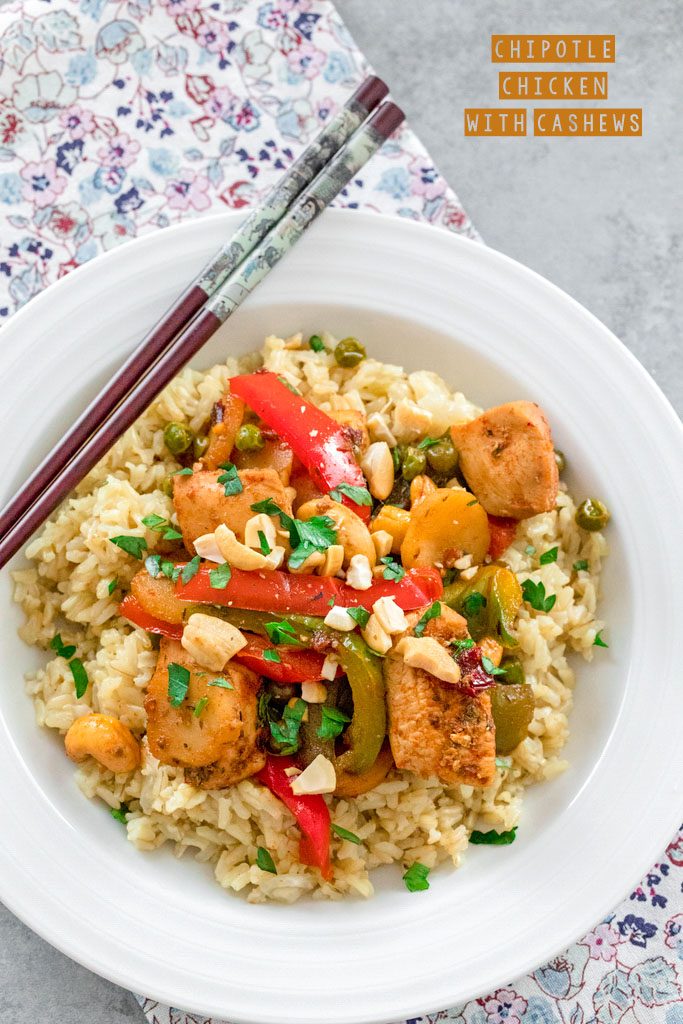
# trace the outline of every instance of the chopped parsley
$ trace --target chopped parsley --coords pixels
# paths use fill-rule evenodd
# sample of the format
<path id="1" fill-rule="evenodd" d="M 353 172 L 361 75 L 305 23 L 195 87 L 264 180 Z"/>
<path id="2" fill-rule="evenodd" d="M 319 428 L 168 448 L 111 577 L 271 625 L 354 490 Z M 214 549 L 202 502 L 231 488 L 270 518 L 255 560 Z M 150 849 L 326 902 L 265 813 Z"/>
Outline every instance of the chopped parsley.
<path id="1" fill-rule="evenodd" d="M 428 878 L 430 870 L 427 866 L 419 862 L 414 862 L 403 875 L 403 880 L 408 892 L 423 891 L 430 888 Z"/>
<path id="2" fill-rule="evenodd" d="M 213 680 L 206 685 L 209 687 L 217 687 L 226 689 L 233 690 L 234 688 L 233 684 L 225 678 L 220 677 Z"/>
<path id="3" fill-rule="evenodd" d="M 278 651 L 274 648 L 269 648 L 264 650 L 263 656 L 264 661 L 275 663 L 281 663 L 281 657 Z"/>
<path id="4" fill-rule="evenodd" d="M 468 619 L 474 616 L 487 605 L 487 600 L 485 596 L 476 591 L 466 597 L 462 605 L 464 614 Z"/>
<path id="5" fill-rule="evenodd" d="M 155 513 L 152 513 L 142 518 L 142 523 L 150 530 L 161 533 L 164 540 L 173 540 L 182 539 L 182 534 L 176 530 L 168 520 Z"/>
<path id="6" fill-rule="evenodd" d="M 342 502 L 342 497 L 345 496 L 358 505 L 372 506 L 372 498 L 367 488 L 342 482 L 329 492 L 329 496 L 334 500 L 338 502 Z"/>
<path id="7" fill-rule="evenodd" d="M 456 656 L 463 652 L 472 648 L 476 644 L 472 638 L 468 637 L 469 638 L 452 640 L 449 642 L 454 649 L 454 655 Z"/>
<path id="8" fill-rule="evenodd" d="M 290 521 L 289 529 L 290 543 L 293 549 L 288 561 L 288 566 L 292 569 L 299 568 L 312 553 L 325 551 L 329 547 L 337 543 L 337 534 L 334 521 L 328 516 L 314 516 L 306 521 L 295 519 Z"/>
<path id="9" fill-rule="evenodd" d="M 331 706 L 322 705 L 321 711 L 322 715 L 321 725 L 317 731 L 317 736 L 322 739 L 334 739 L 342 733 L 345 725 L 352 720 L 347 715 L 335 707 Z"/>
<path id="10" fill-rule="evenodd" d="M 262 870 L 273 874 L 277 874 L 277 870 L 275 864 L 271 855 L 266 848 L 259 846 L 257 849 L 256 865 Z"/>
<path id="11" fill-rule="evenodd" d="M 496 666 L 488 656 L 482 654 L 481 663 L 485 672 L 494 677 L 506 674 L 504 669 Z"/>
<path id="12" fill-rule="evenodd" d="M 108 595 L 111 596 L 114 592 L 118 586 L 118 579 L 114 578 L 109 582 L 108 587 Z"/>
<path id="13" fill-rule="evenodd" d="M 188 691 L 190 678 L 190 673 L 188 669 L 176 663 L 172 662 L 168 664 L 168 688 L 167 692 L 171 706 L 178 707 L 183 703 Z"/>
<path id="14" fill-rule="evenodd" d="M 367 624 L 371 614 L 362 606 L 347 607 L 347 613 L 358 625 L 362 630 Z"/>
<path id="15" fill-rule="evenodd" d="M 556 600 L 556 595 L 546 595 L 544 584 L 541 582 L 535 583 L 533 580 L 529 579 L 523 582 L 522 588 L 523 598 L 531 607 L 538 611 L 549 612 L 555 604 Z"/>
<path id="16" fill-rule="evenodd" d="M 199 570 L 201 560 L 199 555 L 197 555 L 182 568 L 181 575 L 182 583 L 185 584 L 189 583 L 192 578 L 196 575 Z"/>
<path id="17" fill-rule="evenodd" d="M 501 832 L 493 830 L 484 832 L 476 830 L 472 831 L 469 838 L 470 843 L 476 845 L 495 845 L 499 846 L 511 844 L 516 839 L 517 825 L 510 830 Z"/>
<path id="18" fill-rule="evenodd" d="M 539 564 L 543 565 L 552 563 L 557 561 L 559 547 L 555 546 L 542 554 L 539 559 Z"/>
<path id="19" fill-rule="evenodd" d="M 608 648 L 609 646 L 602 638 L 602 630 L 597 632 L 593 642 L 593 646 L 604 648 Z"/>
<path id="20" fill-rule="evenodd" d="M 216 568 L 209 571 L 209 580 L 211 588 L 221 590 L 226 588 L 231 578 L 231 569 L 228 563 L 223 563 Z"/>
<path id="21" fill-rule="evenodd" d="M 298 739 L 301 723 L 307 708 L 306 702 L 299 697 L 291 707 L 288 703 L 284 710 L 282 718 L 279 722 L 270 720 L 269 724 L 271 734 L 274 740 L 281 748 L 280 753 L 285 754 L 295 753 L 298 748 Z"/>
<path id="22" fill-rule="evenodd" d="M 268 556 L 271 552 L 271 548 L 263 531 L 259 530 L 258 533 L 260 551 L 264 556 Z"/>
<path id="23" fill-rule="evenodd" d="M 217 477 L 217 483 L 224 485 L 224 493 L 226 497 L 232 496 L 243 492 L 243 487 L 237 469 L 233 463 L 229 462 L 220 464 L 219 468 L 223 469 L 225 472 Z"/>
<path id="24" fill-rule="evenodd" d="M 578 572 L 579 571 L 589 571 L 589 561 L 585 560 L 580 560 L 576 561 L 573 565 L 573 569 Z"/>
<path id="25" fill-rule="evenodd" d="M 149 555 L 145 560 L 145 568 L 150 576 L 155 579 L 161 574 L 161 556 L 158 554 Z"/>
<path id="26" fill-rule="evenodd" d="M 292 519 L 285 513 L 279 507 L 272 498 L 267 498 L 250 505 L 251 510 L 259 513 L 263 513 L 269 516 L 279 516 L 283 527 L 287 528 Z"/>
<path id="27" fill-rule="evenodd" d="M 325 346 L 320 336 L 316 335 L 312 335 L 309 339 L 309 346 L 314 352 L 318 353 L 325 350 Z"/>
<path id="28" fill-rule="evenodd" d="M 399 582 L 405 575 L 405 570 L 402 565 L 390 556 L 385 556 L 380 559 L 380 563 L 384 565 L 384 569 L 382 575 L 385 580 L 395 582 Z"/>
<path id="29" fill-rule="evenodd" d="M 110 542 L 129 554 L 141 560 L 144 551 L 148 549 L 147 541 L 142 537 L 127 535 L 120 535 L 115 537 L 110 538 Z"/>
<path id="30" fill-rule="evenodd" d="M 297 637 L 293 626 L 285 620 L 265 623 L 265 628 L 269 639 L 275 644 L 279 644 L 302 645 L 302 641 Z"/>
<path id="31" fill-rule="evenodd" d="M 193 713 L 195 718 L 199 718 L 206 707 L 209 699 L 208 696 L 202 696 L 196 704 Z"/>
<path id="32" fill-rule="evenodd" d="M 88 676 L 85 668 L 82 662 L 79 658 L 74 658 L 68 662 L 72 675 L 75 688 L 76 697 L 81 698 L 85 693 L 89 684 Z"/>
<path id="33" fill-rule="evenodd" d="M 169 475 L 173 477 L 177 475 L 180 476 L 186 476 L 193 475 L 193 471 L 191 467 L 186 467 L 175 471 Z"/>
<path id="34" fill-rule="evenodd" d="M 426 436 L 417 446 L 418 449 L 428 449 L 438 444 L 440 439 L 434 437 Z"/>
<path id="35" fill-rule="evenodd" d="M 356 834 L 332 822 L 331 828 L 332 832 L 342 839 L 347 840 L 357 845 L 360 845 L 362 841 Z"/>
<path id="36" fill-rule="evenodd" d="M 110 813 L 113 818 L 124 825 L 127 823 L 126 814 L 130 812 L 127 803 L 121 803 L 118 808 L 110 808 Z"/>
<path id="37" fill-rule="evenodd" d="M 288 382 L 284 376 L 278 375 L 277 380 L 291 392 L 298 396 L 302 395 L 300 391 L 290 383 Z"/>
<path id="38" fill-rule="evenodd" d="M 49 644 L 50 648 L 57 653 L 58 656 L 68 659 L 74 655 L 76 651 L 76 645 L 64 645 L 60 634 L 58 632 L 52 639 Z"/>
<path id="39" fill-rule="evenodd" d="M 441 605 L 439 601 L 435 601 L 424 613 L 416 625 L 414 631 L 414 635 L 417 637 L 422 637 L 424 633 L 427 623 L 431 620 L 440 616 L 441 614 Z"/>
<path id="40" fill-rule="evenodd" d="M 475 505 L 478 504 L 478 499 L 474 498 L 474 499 L 470 501 L 467 503 L 467 507 L 470 507 Z"/>

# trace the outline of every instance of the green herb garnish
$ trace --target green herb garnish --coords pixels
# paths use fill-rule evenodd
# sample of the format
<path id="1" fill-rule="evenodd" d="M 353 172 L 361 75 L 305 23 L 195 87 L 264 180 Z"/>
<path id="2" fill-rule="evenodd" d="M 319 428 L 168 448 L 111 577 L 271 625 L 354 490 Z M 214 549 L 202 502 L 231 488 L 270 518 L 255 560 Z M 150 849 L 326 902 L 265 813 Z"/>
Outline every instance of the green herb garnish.
<path id="1" fill-rule="evenodd" d="M 405 570 L 402 565 L 390 556 L 385 556 L 380 559 L 380 563 L 385 566 L 382 575 L 385 580 L 395 582 L 399 582 L 405 575 Z"/>
<path id="2" fill-rule="evenodd" d="M 148 546 L 144 537 L 128 535 L 122 535 L 110 538 L 110 542 L 129 554 L 141 560 L 143 552 L 147 550 Z"/>
<path id="3" fill-rule="evenodd" d="M 274 648 L 266 648 L 263 653 L 263 657 L 264 661 L 275 663 L 281 663 L 281 657 L 278 651 Z"/>
<path id="4" fill-rule="evenodd" d="M 108 587 L 108 595 L 111 596 L 118 586 L 118 579 L 114 578 L 109 582 Z"/>
<path id="5" fill-rule="evenodd" d="M 161 574 L 161 556 L 158 554 L 149 555 L 145 560 L 145 569 L 152 578 L 156 579 Z"/>
<path id="6" fill-rule="evenodd" d="M 372 498 L 367 488 L 342 482 L 329 492 L 329 496 L 334 500 L 338 502 L 342 502 L 342 496 L 345 496 L 358 505 L 372 506 Z"/>
<path id="7" fill-rule="evenodd" d="M 309 346 L 313 351 L 317 353 L 325 350 L 325 346 L 320 336 L 316 335 L 312 335 L 309 339 Z"/>
<path id="8" fill-rule="evenodd" d="M 256 865 L 262 870 L 273 874 L 277 874 L 277 870 L 272 857 L 268 850 L 259 846 L 257 849 Z"/>
<path id="9" fill-rule="evenodd" d="M 275 644 L 279 644 L 302 645 L 302 641 L 297 637 L 293 626 L 285 620 L 265 623 L 265 628 L 269 639 Z"/>
<path id="10" fill-rule="evenodd" d="M 125 825 L 127 824 L 126 815 L 129 811 L 128 805 L 125 803 L 121 803 L 119 808 L 110 808 L 110 813 L 113 818 L 119 822 Z"/>
<path id="11" fill-rule="evenodd" d="M 549 612 L 553 607 L 556 601 L 556 595 L 550 595 L 546 596 L 545 588 L 542 582 L 536 583 L 530 579 L 527 579 L 522 586 L 523 599 L 533 608 L 538 611 Z"/>
<path id="12" fill-rule="evenodd" d="M 450 640 L 450 644 L 454 649 L 454 655 L 456 656 L 465 651 L 471 649 L 475 644 L 474 640 L 470 637 L 463 639 Z"/>
<path id="13" fill-rule="evenodd" d="M 317 736 L 322 739 L 334 739 L 342 733 L 345 725 L 351 721 L 347 715 L 335 707 L 331 706 L 322 705 L 321 709 L 322 715 L 321 725 L 317 731 Z"/>
<path id="14" fill-rule="evenodd" d="M 609 646 L 602 638 L 602 630 L 599 630 L 596 635 L 593 642 L 593 646 L 604 648 L 608 648 Z"/>
<path id="15" fill-rule="evenodd" d="M 362 629 L 366 626 L 370 618 L 370 614 L 366 609 L 361 606 L 354 606 L 346 609 L 349 615 L 358 625 Z"/>
<path id="16" fill-rule="evenodd" d="M 223 563 L 216 568 L 209 571 L 209 577 L 210 585 L 213 589 L 217 589 L 221 590 L 226 588 L 231 578 L 231 569 L 228 563 Z"/>
<path id="17" fill-rule="evenodd" d="M 543 565 L 552 563 L 557 561 L 559 547 L 555 546 L 542 554 L 539 559 L 539 564 Z"/>
<path id="18" fill-rule="evenodd" d="M 235 495 L 243 492 L 243 487 L 237 469 L 233 463 L 227 462 L 218 466 L 226 472 L 218 476 L 217 483 L 224 485 L 224 493 L 226 497 Z"/>
<path id="19" fill-rule="evenodd" d="M 186 467 L 175 471 L 170 474 L 170 476 L 186 476 L 193 475 L 193 471 L 191 467 Z"/>
<path id="20" fill-rule="evenodd" d="M 418 449 L 428 449 L 438 444 L 440 440 L 439 438 L 435 437 L 426 436 L 417 446 Z"/>
<path id="21" fill-rule="evenodd" d="M 300 397 L 301 392 L 295 387 L 287 381 L 285 377 L 279 374 L 277 378 L 281 384 L 294 394 Z"/>
<path id="22" fill-rule="evenodd" d="M 259 513 L 263 513 L 269 516 L 279 516 L 281 524 L 284 528 L 288 529 L 292 520 L 275 502 L 272 498 L 267 498 L 250 505 L 251 510 Z"/>
<path id="23" fill-rule="evenodd" d="M 181 575 L 182 583 L 185 584 L 189 583 L 192 578 L 196 575 L 199 570 L 201 560 L 199 555 L 197 555 L 182 568 Z"/>
<path id="24" fill-rule="evenodd" d="M 75 688 L 76 697 L 81 698 L 85 693 L 88 687 L 89 682 L 86 670 L 82 662 L 79 658 L 74 658 L 68 662 L 72 675 Z"/>
<path id="25" fill-rule="evenodd" d="M 496 676 L 505 675 L 505 669 L 496 666 L 487 655 L 482 655 L 481 662 L 483 669 L 490 675 L 494 677 Z"/>
<path id="26" fill-rule="evenodd" d="M 259 530 L 258 533 L 259 545 L 261 553 L 265 556 L 268 556 L 271 552 L 271 548 L 263 531 Z"/>
<path id="27" fill-rule="evenodd" d="M 68 659 L 74 655 L 77 649 L 75 645 L 64 645 L 60 634 L 58 632 L 52 639 L 49 644 L 50 648 L 57 653 L 58 656 Z"/>
<path id="28" fill-rule="evenodd" d="M 482 594 L 475 591 L 464 599 L 462 605 L 465 616 L 468 618 L 475 616 L 480 610 L 486 607 L 487 603 L 486 597 Z"/>
<path id="29" fill-rule="evenodd" d="M 168 664 L 168 688 L 167 692 L 171 706 L 178 707 L 183 703 L 188 691 L 190 678 L 190 671 L 183 666 L 172 662 Z"/>
<path id="30" fill-rule="evenodd" d="M 477 504 L 478 504 L 478 499 L 474 498 L 474 499 L 470 501 L 467 503 L 467 507 L 471 507 Z"/>
<path id="31" fill-rule="evenodd" d="M 476 845 L 495 845 L 499 846 L 511 844 L 516 839 L 517 825 L 508 831 L 498 832 L 494 830 L 484 832 L 476 830 L 472 831 L 469 838 L 470 843 Z"/>
<path id="32" fill-rule="evenodd" d="M 417 637 L 422 637 L 424 633 L 427 623 L 431 620 L 440 616 L 441 614 L 441 605 L 439 601 L 435 601 L 424 613 L 416 625 L 414 631 L 414 635 Z"/>
<path id="33" fill-rule="evenodd" d="M 290 521 L 289 532 L 290 540 L 293 550 L 288 561 L 289 567 L 293 569 L 299 568 L 312 553 L 325 550 L 337 542 L 337 534 L 334 521 L 328 516 L 313 516 L 310 520 L 304 521 L 296 519 Z"/>
<path id="34" fill-rule="evenodd" d="M 589 571 L 589 561 L 585 560 L 580 560 L 576 561 L 573 565 L 573 569 L 578 572 L 579 571 Z"/>
<path id="35" fill-rule="evenodd" d="M 195 718 L 199 718 L 206 707 L 209 699 L 208 696 L 202 696 L 196 704 L 193 713 Z"/>
<path id="36" fill-rule="evenodd" d="M 427 866 L 419 862 L 414 862 L 403 875 L 403 880 L 408 891 L 410 892 L 421 891 L 429 889 L 429 883 L 428 878 L 430 870 Z"/>
<path id="37" fill-rule="evenodd" d="M 357 835 L 342 827 L 332 822 L 331 828 L 332 832 L 341 838 L 349 841 L 357 845 L 360 845 L 362 841 Z"/>
<path id="38" fill-rule="evenodd" d="M 495 763 L 496 767 L 503 769 L 509 769 L 512 765 L 512 758 L 505 756 L 497 756 L 495 759 Z"/>
<path id="39" fill-rule="evenodd" d="M 269 721 L 271 734 L 276 743 L 280 745 L 282 754 L 294 753 L 298 748 L 298 737 L 302 720 L 307 708 L 306 702 L 299 698 L 292 706 L 286 705 L 280 722 Z"/>
<path id="40" fill-rule="evenodd" d="M 212 687 L 217 687 L 226 689 L 233 690 L 234 688 L 233 684 L 228 680 L 224 678 L 220 677 L 213 680 L 206 685 Z"/>

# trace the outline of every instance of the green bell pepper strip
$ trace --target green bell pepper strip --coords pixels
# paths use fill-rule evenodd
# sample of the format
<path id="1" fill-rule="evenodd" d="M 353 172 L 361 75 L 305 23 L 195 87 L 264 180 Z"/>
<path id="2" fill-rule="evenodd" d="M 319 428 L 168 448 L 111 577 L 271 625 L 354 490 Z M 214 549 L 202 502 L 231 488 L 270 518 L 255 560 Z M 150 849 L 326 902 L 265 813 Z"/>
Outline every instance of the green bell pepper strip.
<path id="1" fill-rule="evenodd" d="M 445 587 L 440 601 L 461 614 L 467 619 L 470 634 L 476 641 L 487 635 L 495 637 L 506 649 L 516 647 L 518 643 L 514 628 L 514 623 L 522 601 L 522 592 L 516 576 L 507 568 L 493 565 L 479 567 L 475 576 L 468 580 L 459 580 Z"/>

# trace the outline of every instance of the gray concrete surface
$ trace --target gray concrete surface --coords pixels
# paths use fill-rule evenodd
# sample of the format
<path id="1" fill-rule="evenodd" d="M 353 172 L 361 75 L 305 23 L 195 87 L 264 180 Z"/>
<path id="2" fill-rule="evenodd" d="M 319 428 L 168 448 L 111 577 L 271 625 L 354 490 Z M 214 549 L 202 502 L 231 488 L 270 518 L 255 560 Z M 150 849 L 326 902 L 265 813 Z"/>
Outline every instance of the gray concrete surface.
<path id="1" fill-rule="evenodd" d="M 676 0 L 574 0 L 439 0 L 338 0 L 337 5 L 360 46 L 388 82 L 440 167 L 457 190 L 487 242 L 548 277 L 582 302 L 617 333 L 657 380 L 680 413 L 683 409 L 683 361 L 680 354 L 683 236 L 683 153 L 680 140 L 680 97 L 683 93 L 683 69 L 678 52 L 683 40 L 683 10 Z M 489 62 L 489 37 L 492 32 L 605 32 L 617 35 L 617 64 L 610 69 L 610 105 L 643 106 L 645 130 L 642 140 L 464 139 L 462 128 L 462 107 L 496 105 L 497 71 Z M 123 1024 L 144 1019 L 132 995 L 91 974 L 48 946 L 0 907 L 0 1023 L 9 1024 Z"/>

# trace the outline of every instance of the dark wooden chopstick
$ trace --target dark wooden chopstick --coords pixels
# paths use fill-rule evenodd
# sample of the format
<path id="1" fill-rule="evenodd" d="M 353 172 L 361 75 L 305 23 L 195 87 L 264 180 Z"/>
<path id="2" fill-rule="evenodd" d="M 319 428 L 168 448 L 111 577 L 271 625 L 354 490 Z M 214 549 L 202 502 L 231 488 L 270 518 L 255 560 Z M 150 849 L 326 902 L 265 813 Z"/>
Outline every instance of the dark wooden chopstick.
<path id="1" fill-rule="evenodd" d="M 268 233 L 299 195 L 388 93 L 388 86 L 380 79 L 371 75 L 361 85 L 283 176 L 258 208 L 251 213 L 233 236 L 221 247 L 177 300 L 145 337 L 108 384 L 96 397 L 0 513 L 0 537 L 9 531 L 39 497 L 48 479 L 60 473 L 98 425 L 108 417 L 142 376 L 147 373 L 176 336 L 188 325 L 210 297 Z"/>
<path id="2" fill-rule="evenodd" d="M 371 116 L 336 154 L 232 275 L 226 279 L 194 319 L 165 351 L 146 375 L 134 384 L 115 410 L 91 435 L 63 469 L 44 480 L 44 488 L 26 514 L 0 537 L 0 566 L 4 565 L 28 538 L 146 408 L 296 242 L 304 232 L 403 121 L 405 115 L 394 103 L 381 103 Z"/>

